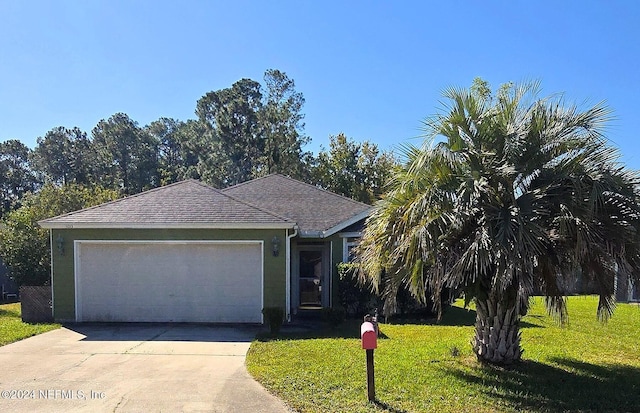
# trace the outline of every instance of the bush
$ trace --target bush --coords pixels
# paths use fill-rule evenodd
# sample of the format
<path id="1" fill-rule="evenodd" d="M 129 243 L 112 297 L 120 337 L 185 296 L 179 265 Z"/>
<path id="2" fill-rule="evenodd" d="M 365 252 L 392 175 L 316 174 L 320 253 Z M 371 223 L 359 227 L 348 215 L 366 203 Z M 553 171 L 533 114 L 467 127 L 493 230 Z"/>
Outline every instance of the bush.
<path id="1" fill-rule="evenodd" d="M 346 316 L 359 318 L 368 313 L 374 314 L 375 309 L 384 308 L 384 315 L 396 319 L 422 319 L 435 317 L 437 313 L 434 309 L 434 304 L 429 294 L 424 302 L 415 298 L 405 285 L 399 286 L 395 295 L 386 295 L 384 299 L 370 290 L 369 286 L 360 284 L 357 276 L 358 264 L 352 263 L 340 263 L 338 266 L 340 303 L 346 311 Z M 448 289 L 444 289 L 441 296 L 444 311 L 450 303 L 458 294 Z M 382 284 L 379 288 L 380 292 L 385 290 L 385 280 L 383 276 Z"/>
<path id="2" fill-rule="evenodd" d="M 48 285 L 50 281 L 51 269 L 51 256 L 49 231 L 40 227 L 37 221 L 116 199 L 118 195 L 117 191 L 104 189 L 97 187 L 84 187 L 75 183 L 59 187 L 47 183 L 38 193 L 26 195 L 22 200 L 22 206 L 16 210 L 10 212 L 3 217 L 5 226 L 0 231 L 0 258 L 9 269 L 9 276 L 20 286 L 26 285 L 37 286 Z M 73 245 L 66 245 L 67 253 L 72 254 Z M 54 249 L 54 253 L 61 253 Z"/>
<path id="3" fill-rule="evenodd" d="M 378 307 L 379 301 L 379 297 L 366 286 L 360 284 L 357 279 L 357 264 L 347 263 L 338 264 L 339 285 L 338 287 L 339 291 L 340 303 L 346 316 L 351 317 L 361 317 L 368 313 L 373 309 Z"/>
<path id="4" fill-rule="evenodd" d="M 265 318 L 265 322 L 269 325 L 270 333 L 275 336 L 279 333 L 284 320 L 284 309 L 281 307 L 266 307 L 261 311 Z"/>
<path id="5" fill-rule="evenodd" d="M 322 312 L 322 316 L 323 320 L 329 324 L 332 328 L 336 328 L 338 326 L 343 323 L 346 317 L 346 312 L 344 308 L 340 307 L 335 307 L 331 308 L 323 308 Z"/>

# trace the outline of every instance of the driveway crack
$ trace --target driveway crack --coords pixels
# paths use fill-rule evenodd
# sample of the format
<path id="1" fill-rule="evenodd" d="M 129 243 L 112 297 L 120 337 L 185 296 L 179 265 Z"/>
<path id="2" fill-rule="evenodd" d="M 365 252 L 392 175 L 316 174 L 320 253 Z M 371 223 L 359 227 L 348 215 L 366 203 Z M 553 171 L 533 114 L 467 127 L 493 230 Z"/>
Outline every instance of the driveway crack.
<path id="1" fill-rule="evenodd" d="M 130 348 L 126 350 L 123 354 L 130 354 L 131 351 L 139 347 L 148 342 L 152 341 L 166 333 L 172 329 L 173 329 L 173 326 L 171 326 L 159 332 L 154 336 L 148 339 L 143 340 L 139 343 Z"/>
<path id="2" fill-rule="evenodd" d="M 112 411 L 114 413 L 116 413 L 120 406 L 124 401 L 125 400 L 125 396 L 123 395 L 118 402 Z"/>
<path id="3" fill-rule="evenodd" d="M 70 368 L 75 368 L 80 366 L 85 363 L 88 359 L 96 355 L 93 353 L 90 354 L 86 356 L 88 357 L 86 357 L 77 363 L 73 366 Z"/>

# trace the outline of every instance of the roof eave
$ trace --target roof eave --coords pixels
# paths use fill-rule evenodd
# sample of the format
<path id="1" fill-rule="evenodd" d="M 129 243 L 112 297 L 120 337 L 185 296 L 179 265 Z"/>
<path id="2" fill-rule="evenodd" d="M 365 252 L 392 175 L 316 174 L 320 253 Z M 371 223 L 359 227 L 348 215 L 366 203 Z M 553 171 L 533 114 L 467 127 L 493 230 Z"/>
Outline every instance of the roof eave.
<path id="1" fill-rule="evenodd" d="M 370 208 L 338 224 L 333 227 L 323 231 L 315 230 L 303 230 L 299 233 L 301 238 L 326 238 L 333 235 L 337 233 L 341 230 L 359 221 L 368 217 L 372 209 Z"/>
<path id="2" fill-rule="evenodd" d="M 143 223 L 109 222 L 105 223 L 93 222 L 57 222 L 39 221 L 38 224 L 45 229 L 293 229 L 296 223 L 290 222 L 268 223 L 252 223 L 248 222 L 238 223 Z"/>

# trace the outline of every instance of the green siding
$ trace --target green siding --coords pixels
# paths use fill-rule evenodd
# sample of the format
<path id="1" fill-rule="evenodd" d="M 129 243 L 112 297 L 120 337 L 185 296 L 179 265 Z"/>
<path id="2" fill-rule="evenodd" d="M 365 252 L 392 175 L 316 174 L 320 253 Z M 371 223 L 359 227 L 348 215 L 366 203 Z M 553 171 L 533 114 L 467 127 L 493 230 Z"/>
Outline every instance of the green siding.
<path id="1" fill-rule="evenodd" d="M 284 245 L 286 241 L 286 231 L 277 229 L 269 230 L 175 229 L 54 229 L 52 235 L 54 241 L 53 254 L 53 294 L 54 318 L 59 321 L 75 321 L 74 243 L 75 240 L 175 240 L 179 241 L 190 240 L 262 240 L 264 244 L 264 306 L 280 306 L 285 307 L 286 283 L 286 255 L 284 249 Z M 279 257 L 273 257 L 271 240 L 277 235 L 281 240 Z M 55 241 L 60 235 L 64 241 L 64 255 L 58 249 Z"/>

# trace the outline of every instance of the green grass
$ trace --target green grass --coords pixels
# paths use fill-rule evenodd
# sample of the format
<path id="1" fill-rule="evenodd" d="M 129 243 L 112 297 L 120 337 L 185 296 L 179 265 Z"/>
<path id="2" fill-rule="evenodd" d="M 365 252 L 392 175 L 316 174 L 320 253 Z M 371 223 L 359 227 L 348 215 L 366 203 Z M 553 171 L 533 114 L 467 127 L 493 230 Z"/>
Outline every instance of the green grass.
<path id="1" fill-rule="evenodd" d="M 569 324 L 562 328 L 546 313 L 541 299 L 537 298 L 527 316 L 523 318 L 522 345 L 525 350 L 522 363 L 509 369 L 487 366 L 478 363 L 470 348 L 475 312 L 460 308 L 460 302 L 448 311 L 440 325 L 398 324 L 382 324 L 381 331 L 387 337 L 379 339 L 375 357 L 377 404 L 367 402 L 365 351 L 360 349 L 359 322 L 352 321 L 336 332 L 322 332 L 314 337 L 300 335 L 286 335 L 276 340 L 254 341 L 248 354 L 247 366 L 251 374 L 267 388 L 296 410 L 302 412 L 561 412 L 639 411 L 640 407 L 640 307 L 632 304 L 619 304 L 612 319 L 604 325 L 596 321 L 597 298 L 592 297 L 570 297 L 569 302 Z"/>
<path id="2" fill-rule="evenodd" d="M 59 324 L 48 323 L 36 324 L 24 323 L 21 319 L 21 310 L 20 303 L 7 304 L 0 305 L 0 346 L 4 345 L 55 329 L 60 328 Z"/>

